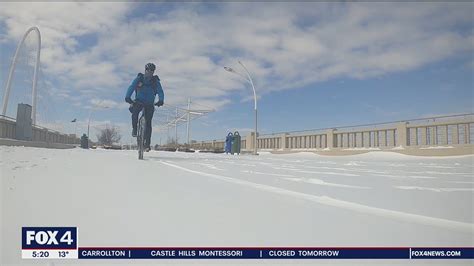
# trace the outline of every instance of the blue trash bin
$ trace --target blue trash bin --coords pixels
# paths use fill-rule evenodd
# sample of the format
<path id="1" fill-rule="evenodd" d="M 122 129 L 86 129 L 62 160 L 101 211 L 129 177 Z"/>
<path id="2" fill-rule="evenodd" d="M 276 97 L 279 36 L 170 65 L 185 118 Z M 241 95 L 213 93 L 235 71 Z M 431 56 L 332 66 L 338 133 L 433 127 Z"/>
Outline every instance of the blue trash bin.
<path id="1" fill-rule="evenodd" d="M 225 152 L 226 154 L 231 153 L 232 149 L 233 134 L 230 131 L 226 137 L 225 142 Z"/>

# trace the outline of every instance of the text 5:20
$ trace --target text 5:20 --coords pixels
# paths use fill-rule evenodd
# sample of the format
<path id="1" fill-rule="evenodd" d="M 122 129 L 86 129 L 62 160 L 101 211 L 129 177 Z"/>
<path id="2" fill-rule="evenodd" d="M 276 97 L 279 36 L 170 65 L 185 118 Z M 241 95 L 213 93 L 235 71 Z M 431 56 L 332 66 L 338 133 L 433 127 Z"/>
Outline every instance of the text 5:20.
<path id="1" fill-rule="evenodd" d="M 35 257 L 42 258 L 49 257 L 49 252 L 47 251 L 33 251 L 32 253 L 32 257 L 37 258 Z"/>

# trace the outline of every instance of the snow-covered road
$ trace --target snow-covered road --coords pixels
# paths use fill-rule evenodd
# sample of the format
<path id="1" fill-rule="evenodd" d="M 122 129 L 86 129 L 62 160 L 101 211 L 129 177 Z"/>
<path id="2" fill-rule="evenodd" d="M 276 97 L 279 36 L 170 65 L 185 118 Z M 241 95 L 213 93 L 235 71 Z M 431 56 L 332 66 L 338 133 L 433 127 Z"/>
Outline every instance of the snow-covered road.
<path id="1" fill-rule="evenodd" d="M 305 153 L 285 155 L 262 154 L 258 156 L 245 155 L 235 156 L 220 154 L 157 152 L 146 153 L 145 161 L 137 161 L 136 151 L 86 150 L 56 150 L 20 147 L 0 147 L 2 236 L 2 262 L 19 263 L 21 226 L 78 226 L 80 246 L 334 246 L 474 246 L 473 207 L 474 183 L 474 156 L 435 158 L 415 157 L 383 152 L 374 152 L 362 155 L 333 157 Z"/>

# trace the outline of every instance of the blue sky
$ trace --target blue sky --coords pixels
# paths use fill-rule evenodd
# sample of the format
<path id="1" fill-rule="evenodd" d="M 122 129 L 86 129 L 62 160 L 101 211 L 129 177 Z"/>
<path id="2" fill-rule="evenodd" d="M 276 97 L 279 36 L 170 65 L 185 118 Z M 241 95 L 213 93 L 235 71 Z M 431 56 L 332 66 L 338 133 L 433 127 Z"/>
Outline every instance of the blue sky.
<path id="1" fill-rule="evenodd" d="M 117 126 L 123 135 L 123 142 L 130 142 L 130 116 L 123 98 L 128 85 L 148 61 L 156 62 L 168 106 L 185 106 L 188 96 L 193 100 L 193 109 L 214 108 L 216 112 L 192 122 L 191 137 L 197 140 L 220 139 L 229 131 L 240 130 L 244 135 L 254 126 L 252 88 L 238 77 L 224 70 L 222 66 L 230 66 L 244 74 L 237 61 L 244 62 L 254 78 L 258 97 L 260 132 L 267 133 L 390 121 L 429 116 L 473 112 L 474 24 L 473 3 L 182 3 L 0 3 L 0 41 L 1 53 L 0 84 L 4 87 L 14 49 L 24 33 L 30 26 L 38 26 L 42 35 L 42 73 L 39 87 L 38 124 L 69 133 L 84 133 L 90 112 L 93 135 L 107 124 Z M 33 69 L 24 62 L 18 65 L 9 104 L 8 116 L 15 116 L 16 102 L 31 102 L 28 76 Z M 168 133 L 155 131 L 153 143 L 165 142 Z M 35 36 L 29 36 L 26 51 L 32 51 Z M 184 140 L 186 126 L 180 126 L 179 139 Z M 164 109 L 158 109 L 154 116 L 164 118 Z M 68 122 L 74 118 L 79 119 L 76 125 Z M 155 119 L 155 130 L 160 124 Z M 68 15 L 72 8 L 75 16 Z"/>

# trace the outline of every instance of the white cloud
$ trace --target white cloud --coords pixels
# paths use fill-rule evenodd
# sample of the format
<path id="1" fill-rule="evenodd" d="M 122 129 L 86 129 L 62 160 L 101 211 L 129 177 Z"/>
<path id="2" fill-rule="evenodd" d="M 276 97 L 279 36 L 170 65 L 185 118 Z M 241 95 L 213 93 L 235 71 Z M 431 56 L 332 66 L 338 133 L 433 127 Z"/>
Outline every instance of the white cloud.
<path id="1" fill-rule="evenodd" d="M 113 109 L 117 108 L 119 109 L 123 109 L 128 108 L 129 104 L 121 102 L 120 103 L 112 100 L 106 99 L 101 99 L 93 98 L 95 99 L 91 99 L 90 102 L 93 105 L 89 107 L 92 108 L 98 108 Z"/>
<path id="2" fill-rule="evenodd" d="M 146 62 L 156 62 L 168 105 L 185 103 L 188 97 L 217 109 L 230 101 L 230 93 L 237 91 L 246 99 L 252 99 L 248 84 L 223 70 L 223 66 L 227 65 L 243 71 L 237 63 L 239 59 L 245 63 L 254 78 L 259 96 L 272 91 L 292 89 L 326 80 L 349 77 L 363 79 L 400 71 L 407 71 L 457 55 L 472 53 L 474 40 L 472 28 L 472 3 L 466 3 L 225 3 L 214 4 L 212 11 L 203 11 L 198 4 L 183 3 L 165 14 L 133 17 L 134 8 L 143 5 L 135 3 L 0 3 L 1 20 L 6 25 L 7 33 L 1 34 L 16 42 L 30 25 L 38 25 L 42 31 L 43 41 L 42 60 L 44 71 L 61 82 L 59 89 L 69 91 L 57 96 L 67 97 L 71 90 L 88 98 L 108 100 L 122 98 L 127 87 Z M 84 48 L 80 38 L 88 34 L 97 39 L 89 46 Z M 117 107 L 118 102 L 101 102 Z M 461 33 L 457 28 L 470 29 Z"/>

